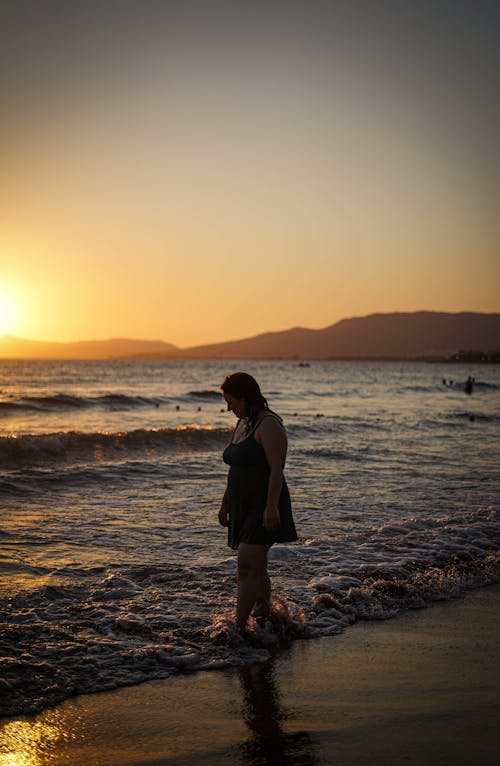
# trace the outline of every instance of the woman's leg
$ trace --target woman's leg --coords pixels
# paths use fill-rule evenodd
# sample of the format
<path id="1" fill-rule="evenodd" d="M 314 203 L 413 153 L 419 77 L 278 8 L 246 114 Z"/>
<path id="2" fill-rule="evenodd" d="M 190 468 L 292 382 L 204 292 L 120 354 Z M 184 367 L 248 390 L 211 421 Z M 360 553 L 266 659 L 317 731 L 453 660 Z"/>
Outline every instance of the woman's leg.
<path id="1" fill-rule="evenodd" d="M 265 600 L 268 592 L 270 593 L 270 584 L 267 572 L 267 554 L 270 546 L 256 544 L 240 543 L 238 547 L 238 577 L 237 600 L 236 621 L 240 632 L 244 630 L 248 619 L 256 602 L 261 600 Z"/>
<path id="2" fill-rule="evenodd" d="M 260 591 L 251 614 L 254 617 L 259 618 L 263 618 L 268 616 L 270 612 L 271 590 L 271 582 L 268 574 L 266 574 L 262 590 Z"/>

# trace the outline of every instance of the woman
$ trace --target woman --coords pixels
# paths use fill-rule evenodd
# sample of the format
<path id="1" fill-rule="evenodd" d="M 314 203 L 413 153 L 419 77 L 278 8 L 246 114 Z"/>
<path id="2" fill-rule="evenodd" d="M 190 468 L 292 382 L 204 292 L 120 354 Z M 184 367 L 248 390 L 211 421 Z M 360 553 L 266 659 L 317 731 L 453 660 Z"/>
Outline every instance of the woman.
<path id="1" fill-rule="evenodd" d="M 249 616 L 264 617 L 269 614 L 271 589 L 267 568 L 267 555 L 272 543 L 295 541 L 297 536 L 292 515 L 289 491 L 283 473 L 287 448 L 287 436 L 281 418 L 270 410 L 257 382 L 250 374 L 238 372 L 227 376 L 221 387 L 228 408 L 238 419 L 231 441 L 223 453 L 223 459 L 230 467 L 227 486 L 219 513 L 219 524 L 228 527 L 228 545 L 238 551 L 238 577 L 236 623 L 243 634 Z"/>

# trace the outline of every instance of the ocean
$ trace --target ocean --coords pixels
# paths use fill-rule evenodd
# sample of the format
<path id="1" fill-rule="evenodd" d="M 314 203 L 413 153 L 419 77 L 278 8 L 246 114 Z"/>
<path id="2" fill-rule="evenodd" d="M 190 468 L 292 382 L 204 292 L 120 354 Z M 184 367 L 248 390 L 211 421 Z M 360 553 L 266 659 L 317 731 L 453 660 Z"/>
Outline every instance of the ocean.
<path id="1" fill-rule="evenodd" d="M 345 632 L 357 620 L 380 620 L 500 581 L 500 518 L 498 512 L 500 481 L 500 367 L 493 365 L 345 362 L 107 361 L 0 361 L 0 544 L 1 714 L 10 716 L 38 711 L 77 694 L 106 690 L 199 669 L 218 668 L 265 660 L 280 642 Z M 274 597 L 272 618 L 265 627 L 252 626 L 250 641 L 238 642 L 234 629 L 236 554 L 227 547 L 226 532 L 216 521 L 228 471 L 221 457 L 236 421 L 226 410 L 219 387 L 226 373 L 244 368 L 258 379 L 271 407 L 283 417 L 290 438 L 286 471 L 299 539 L 297 543 L 273 546 L 269 558 Z M 468 377 L 475 379 L 472 394 L 464 391 Z"/>

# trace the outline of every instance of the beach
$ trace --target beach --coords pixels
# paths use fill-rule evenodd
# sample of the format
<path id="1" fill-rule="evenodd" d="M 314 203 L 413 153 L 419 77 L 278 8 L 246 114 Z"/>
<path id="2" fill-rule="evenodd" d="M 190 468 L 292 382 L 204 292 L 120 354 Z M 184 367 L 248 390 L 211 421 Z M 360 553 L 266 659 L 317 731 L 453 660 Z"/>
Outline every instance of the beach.
<path id="1" fill-rule="evenodd" d="M 0 463 L 0 600 L 2 661 L 0 665 L 0 766 L 133 766 L 157 764 L 281 764 L 496 763 L 495 715 L 500 558 L 498 426 L 500 419 L 500 370 L 454 366 L 455 386 L 442 386 L 450 370 L 438 364 L 316 363 L 307 368 L 285 362 L 256 362 L 251 369 L 286 424 L 289 440 L 286 470 L 299 541 L 272 547 L 268 565 L 275 599 L 272 630 L 252 633 L 252 647 L 232 641 L 236 558 L 216 517 L 228 475 L 222 456 L 235 423 L 218 390 L 227 365 L 214 361 L 37 361 L 0 364 Z M 468 397 L 459 383 L 474 374 L 475 392 Z"/>
<path id="2" fill-rule="evenodd" d="M 2 3 L 0 151 L 2 155 L 0 313 L 0 766 L 461 766 L 500 766 L 500 338 L 497 138 L 500 128 L 500 3 L 344 2 L 125 2 L 43 3 Z"/>
<path id="3" fill-rule="evenodd" d="M 350 766 L 385 764 L 470 764 L 493 766 L 500 758 L 498 723 L 500 688 L 500 585 L 470 591 L 456 600 L 409 612 L 394 619 L 377 622 L 359 622 L 340 635 L 312 641 L 297 641 L 279 648 L 268 662 L 242 667 L 178 676 L 109 692 L 77 697 L 35 716 L 4 719 L 0 731 L 0 766 L 38 766 L 66 764 L 84 766 L 184 766 L 230 764 L 339 764 Z"/>

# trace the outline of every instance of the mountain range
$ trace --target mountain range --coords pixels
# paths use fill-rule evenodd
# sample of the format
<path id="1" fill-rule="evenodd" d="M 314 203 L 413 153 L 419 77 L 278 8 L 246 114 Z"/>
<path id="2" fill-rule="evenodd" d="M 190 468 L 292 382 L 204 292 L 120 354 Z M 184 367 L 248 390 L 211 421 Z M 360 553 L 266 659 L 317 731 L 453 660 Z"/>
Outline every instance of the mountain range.
<path id="1" fill-rule="evenodd" d="M 453 313 L 421 311 L 411 313 L 390 313 L 348 318 L 319 330 L 297 327 L 279 332 L 267 332 L 249 338 L 183 348 L 161 341 L 118 339 L 103 341 L 84 341 L 69 343 L 53 343 L 27 340 L 11 337 L 0 338 L 0 358 L 125 358 L 282 359 L 376 359 L 447 358 L 461 350 L 500 351 L 500 313 L 483 313 L 471 312 Z"/>

